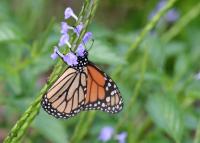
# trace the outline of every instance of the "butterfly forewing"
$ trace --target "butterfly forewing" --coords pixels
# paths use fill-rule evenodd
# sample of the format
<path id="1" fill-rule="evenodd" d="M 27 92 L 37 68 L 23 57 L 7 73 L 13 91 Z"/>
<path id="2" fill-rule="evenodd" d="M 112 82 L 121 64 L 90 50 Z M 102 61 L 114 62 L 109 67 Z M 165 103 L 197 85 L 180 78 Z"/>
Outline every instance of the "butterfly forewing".
<path id="1" fill-rule="evenodd" d="M 75 115 L 83 109 L 86 95 L 87 70 L 86 67 L 80 72 L 75 69 L 71 67 L 69 67 L 58 79 L 43 97 L 42 103 L 42 107 L 51 115 L 55 116 L 57 118 L 68 118 Z"/>
<path id="2" fill-rule="evenodd" d="M 112 79 L 106 74 L 93 64 L 90 61 L 87 67 L 88 78 L 87 79 L 87 92 L 86 97 L 84 110 L 100 110 L 111 113 L 117 113 L 121 111 L 123 107 L 123 103 L 122 98 L 120 94 L 120 92 L 118 88 Z"/>

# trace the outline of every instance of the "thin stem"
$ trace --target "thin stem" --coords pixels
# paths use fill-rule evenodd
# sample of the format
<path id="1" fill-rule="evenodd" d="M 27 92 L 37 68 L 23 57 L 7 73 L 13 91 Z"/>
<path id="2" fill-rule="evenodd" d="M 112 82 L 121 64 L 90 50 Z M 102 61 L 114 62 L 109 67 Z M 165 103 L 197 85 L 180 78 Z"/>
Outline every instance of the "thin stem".
<path id="1" fill-rule="evenodd" d="M 171 29 L 161 37 L 161 40 L 165 42 L 166 43 L 170 41 L 172 39 L 177 35 L 179 35 L 177 34 L 181 32 L 180 31 L 194 19 L 198 16 L 199 16 L 200 12 L 200 2 L 198 3 L 194 6 L 192 7 L 190 11 L 183 16 Z"/>
<path id="2" fill-rule="evenodd" d="M 75 128 L 74 132 L 71 138 L 71 143 L 72 141 L 73 143 L 76 138 L 77 134 L 78 134 L 81 127 L 84 123 L 85 119 L 86 113 L 82 113 L 80 117 L 79 121 Z"/>
<path id="3" fill-rule="evenodd" d="M 177 0 L 171 0 L 164 6 L 166 7 L 164 7 L 153 17 L 149 23 L 147 23 L 147 24 L 142 31 L 136 38 L 136 39 L 133 43 L 128 50 L 126 54 L 126 58 L 128 62 L 129 60 L 133 54 L 134 50 L 138 47 L 145 38 L 148 33 L 154 28 L 164 14 L 166 14 L 166 13 L 169 9 L 173 7 L 173 6 Z M 113 75 L 116 79 L 118 78 L 120 74 L 123 69 L 123 65 L 119 65 L 113 74 Z"/>
<path id="4" fill-rule="evenodd" d="M 199 143 L 200 141 L 200 119 L 197 127 L 195 136 L 194 141 L 194 143 Z"/>
<path id="5" fill-rule="evenodd" d="M 140 90 L 141 89 L 144 78 L 144 75 L 146 71 L 146 68 L 148 60 L 148 51 L 146 47 L 143 59 L 143 61 L 141 69 L 141 75 L 140 79 L 137 83 L 134 89 L 134 92 L 132 98 L 131 97 L 129 104 L 128 102 L 128 106 L 126 110 L 125 115 L 121 119 L 118 124 L 117 127 L 116 131 L 117 130 L 123 125 L 123 124 L 128 117 L 129 114 L 139 94 Z"/>
<path id="6" fill-rule="evenodd" d="M 49 78 L 49 80 L 47 83 L 42 89 L 40 93 L 35 100 L 28 108 L 22 116 L 16 123 L 12 129 L 11 130 L 8 136 L 5 138 L 4 143 L 7 143 L 16 142 L 20 141 L 23 135 L 24 135 L 31 123 L 37 115 L 39 111 L 40 107 L 40 104 L 42 96 L 46 93 L 49 88 L 55 81 L 66 66 L 63 66 L 63 64 L 62 60 L 59 60 L 59 61 L 55 66 L 52 73 Z M 88 5 L 88 1 L 86 0 L 84 3 L 82 10 L 81 10 L 79 18 L 81 18 L 85 16 L 82 14 L 86 12 L 88 8 L 84 6 Z M 90 22 L 84 24 L 86 24 L 86 25 Z M 72 40 L 74 38 L 73 36 Z M 92 20 L 91 18 L 90 20 Z"/>
<path id="7" fill-rule="evenodd" d="M 136 39 L 134 43 L 131 46 L 128 51 L 126 57 L 128 61 L 131 57 L 134 51 L 141 43 L 144 39 L 145 37 L 155 26 L 163 15 L 172 7 L 177 0 L 171 0 L 169 1 L 168 1 L 166 5 L 153 17 L 151 21 L 147 24 L 143 30 Z"/>
<path id="8" fill-rule="evenodd" d="M 85 135 L 86 135 L 89 128 L 92 123 L 95 116 L 96 111 L 95 113 L 95 111 L 91 111 L 87 113 L 83 113 L 76 127 L 71 139 L 71 143 L 77 143 L 81 142 L 81 141 Z"/>

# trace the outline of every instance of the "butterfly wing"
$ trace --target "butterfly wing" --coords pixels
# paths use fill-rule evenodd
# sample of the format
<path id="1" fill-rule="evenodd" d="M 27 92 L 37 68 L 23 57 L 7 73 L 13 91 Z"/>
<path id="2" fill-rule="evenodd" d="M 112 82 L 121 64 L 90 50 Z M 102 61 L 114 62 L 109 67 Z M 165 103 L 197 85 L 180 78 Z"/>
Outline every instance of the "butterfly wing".
<path id="1" fill-rule="evenodd" d="M 121 111 L 123 107 L 123 101 L 118 88 L 112 79 L 106 74 L 93 64 L 94 63 L 89 62 L 89 63 L 87 66 L 87 74 L 88 72 L 87 81 L 87 92 L 85 102 L 84 110 L 99 110 L 104 111 L 110 113 L 117 113 Z"/>
<path id="2" fill-rule="evenodd" d="M 58 79 L 43 97 L 42 101 L 41 102 L 42 106 L 46 112 L 53 116 L 57 118 L 68 118 L 80 112 L 83 108 L 84 102 L 85 102 L 86 90 L 86 85 L 87 71 L 86 67 L 84 68 L 82 72 L 78 71 L 75 69 L 71 67 L 69 67 Z"/>

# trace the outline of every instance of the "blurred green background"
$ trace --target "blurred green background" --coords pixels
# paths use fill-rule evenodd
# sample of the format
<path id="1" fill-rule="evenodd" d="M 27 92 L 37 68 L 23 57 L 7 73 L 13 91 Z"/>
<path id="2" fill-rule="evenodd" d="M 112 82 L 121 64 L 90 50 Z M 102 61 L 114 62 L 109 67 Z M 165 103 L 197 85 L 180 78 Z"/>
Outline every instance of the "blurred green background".
<path id="1" fill-rule="evenodd" d="M 99 137 L 102 127 L 110 126 L 116 129 L 115 133 L 125 132 L 127 135 L 126 142 L 135 143 L 200 143 L 200 32 L 200 16 L 196 16 L 193 20 L 189 20 L 187 25 L 178 32 L 176 36 L 169 38 L 169 30 L 187 13 L 194 9 L 197 4 L 200 5 L 198 0 L 192 0 L 178 1 L 173 8 L 166 15 L 162 17 L 157 25 L 147 36 L 141 45 L 132 54 L 128 62 L 126 60 L 126 52 L 133 43 L 135 38 L 161 6 L 162 1 L 154 0 L 105 0 L 100 2 L 94 18 L 88 29 L 93 33 L 95 42 L 89 57 L 105 71 L 111 75 L 118 85 L 120 89 L 125 102 L 123 111 L 119 114 L 114 116 L 98 111 L 91 120 L 89 127 L 84 129 L 84 135 L 80 142 L 83 143 L 102 143 Z M 56 62 L 49 57 L 53 51 L 53 46 L 57 44 L 60 36 L 60 23 L 63 19 L 65 7 L 71 6 L 78 15 L 83 1 L 77 0 L 1 0 L 0 3 L 0 141 L 1 143 L 17 120 L 39 93 L 40 90 L 47 80 Z M 71 119 L 67 120 L 58 120 L 48 115 L 41 109 L 39 114 L 23 138 L 23 143 L 67 143 L 74 134 L 75 127 L 80 119 L 82 113 Z M 114 135 L 108 142 L 111 143 L 119 142 Z M 86 116 L 84 120 L 89 121 L 92 116 Z M 199 11 L 193 11 L 198 15 Z"/>

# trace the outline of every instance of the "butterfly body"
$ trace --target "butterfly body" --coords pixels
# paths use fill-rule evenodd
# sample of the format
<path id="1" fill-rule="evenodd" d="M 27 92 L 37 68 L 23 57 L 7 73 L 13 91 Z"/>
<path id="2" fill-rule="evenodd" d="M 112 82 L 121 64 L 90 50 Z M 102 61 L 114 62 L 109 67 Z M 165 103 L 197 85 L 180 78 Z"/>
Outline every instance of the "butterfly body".
<path id="1" fill-rule="evenodd" d="M 121 111 L 123 107 L 123 101 L 119 90 L 117 86 L 114 82 L 109 76 L 88 60 L 88 51 L 84 51 L 84 56 L 77 56 L 77 60 L 78 64 L 76 65 L 69 66 L 65 71 L 52 86 L 49 90 L 45 93 L 41 102 L 42 106 L 47 113 L 57 118 L 62 118 L 64 119 L 69 118 L 75 115 L 81 111 L 92 110 L 99 110 L 113 114 Z"/>

